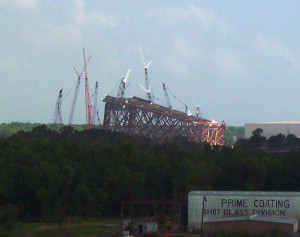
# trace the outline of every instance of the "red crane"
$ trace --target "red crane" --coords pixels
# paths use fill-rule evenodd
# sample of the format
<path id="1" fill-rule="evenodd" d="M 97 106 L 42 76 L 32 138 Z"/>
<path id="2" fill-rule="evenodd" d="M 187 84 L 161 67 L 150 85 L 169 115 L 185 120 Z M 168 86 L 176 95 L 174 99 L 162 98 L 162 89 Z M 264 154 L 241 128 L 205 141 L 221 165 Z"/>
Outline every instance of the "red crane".
<path id="1" fill-rule="evenodd" d="M 80 83 L 81 77 L 85 71 L 85 69 L 86 67 L 82 69 L 81 73 L 79 74 L 75 68 L 74 66 L 74 69 L 78 77 L 78 78 L 75 91 L 73 100 L 71 110 L 69 119 L 69 123 L 68 123 L 69 125 L 72 124 L 74 115 L 75 109 L 76 104 L 79 92 Z M 87 67 L 87 63 L 88 64 L 91 57 L 90 55 L 87 61 L 86 65 Z"/>
<path id="2" fill-rule="evenodd" d="M 91 103 L 90 99 L 89 86 L 88 81 L 87 66 L 87 62 L 85 54 L 85 51 L 83 47 L 83 57 L 84 61 L 85 79 L 85 94 L 86 112 L 86 118 L 87 130 L 91 129 L 93 125 L 92 110 L 93 109 Z"/>

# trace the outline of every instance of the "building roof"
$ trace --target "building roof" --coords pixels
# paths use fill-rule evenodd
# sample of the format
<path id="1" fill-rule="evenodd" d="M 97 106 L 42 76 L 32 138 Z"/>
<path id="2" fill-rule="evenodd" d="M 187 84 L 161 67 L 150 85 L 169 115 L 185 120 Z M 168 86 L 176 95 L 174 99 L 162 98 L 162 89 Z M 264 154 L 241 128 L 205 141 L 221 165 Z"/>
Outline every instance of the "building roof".
<path id="1" fill-rule="evenodd" d="M 300 196 L 300 192 L 273 192 L 255 191 L 201 191 L 191 190 L 188 195 L 209 195 L 220 196 L 227 195 L 246 196 Z"/>
<path id="2" fill-rule="evenodd" d="M 270 222 L 275 223 L 290 224 L 292 225 L 299 221 L 295 219 L 279 218 L 274 218 L 266 217 L 255 215 L 252 216 L 237 217 L 233 217 L 217 218 L 211 220 L 205 221 L 204 221 L 205 223 L 216 222 L 221 222 L 240 221 L 255 221 Z"/>
<path id="3" fill-rule="evenodd" d="M 254 221 L 269 222 L 276 223 L 289 224 L 293 224 L 299 221 L 295 219 L 279 218 L 274 218 L 266 217 L 255 215 L 252 216 L 240 217 L 218 218 L 216 218 L 211 220 L 205 221 L 204 221 L 205 223 L 216 222 L 223 222 L 242 221 Z"/>
<path id="4" fill-rule="evenodd" d="M 280 122 L 261 122 L 249 123 L 245 123 L 245 125 L 250 125 L 265 124 L 282 124 L 280 125 L 289 124 L 300 124 L 300 121 L 284 121 Z"/>

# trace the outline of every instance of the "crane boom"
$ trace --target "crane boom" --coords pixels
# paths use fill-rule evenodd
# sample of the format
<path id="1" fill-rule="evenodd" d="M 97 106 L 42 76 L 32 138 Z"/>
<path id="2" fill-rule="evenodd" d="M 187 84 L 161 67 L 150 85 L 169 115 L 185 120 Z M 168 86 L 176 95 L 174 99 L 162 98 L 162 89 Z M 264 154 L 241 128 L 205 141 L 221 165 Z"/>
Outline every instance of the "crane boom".
<path id="1" fill-rule="evenodd" d="M 126 86 L 127 81 L 129 77 L 131 70 L 132 69 L 128 69 L 127 73 L 125 77 L 122 77 L 119 87 L 117 95 L 118 98 L 124 98 Z"/>
<path id="2" fill-rule="evenodd" d="M 79 74 L 75 68 L 74 66 L 74 71 L 75 71 L 78 77 L 76 86 L 73 99 L 71 110 L 69 118 L 69 122 L 68 123 L 69 125 L 72 124 L 75 111 L 75 109 L 77 101 L 79 90 L 81 77 L 85 71 L 85 69 L 87 66 L 90 60 L 91 56 L 92 55 L 90 55 L 87 61 L 87 62 L 86 66 L 82 69 L 81 73 Z"/>
<path id="3" fill-rule="evenodd" d="M 93 112 L 93 124 L 96 125 L 96 120 L 97 108 L 98 92 L 98 81 L 97 81 L 95 86 L 94 97 Z"/>
<path id="4" fill-rule="evenodd" d="M 62 93 L 63 89 L 62 88 L 59 92 L 55 107 L 55 111 L 53 121 L 53 123 L 54 126 L 55 128 L 57 123 L 62 124 L 63 124 L 61 110 L 62 97 Z"/>
<path id="5" fill-rule="evenodd" d="M 139 50 L 143 63 L 144 67 L 145 81 L 146 97 L 149 101 L 152 101 L 152 96 L 150 92 L 150 85 L 149 84 L 148 69 L 150 66 L 152 62 L 153 61 L 149 61 L 148 64 L 146 64 L 144 58 L 142 49 L 139 42 L 138 41 L 138 46 Z M 147 92 L 148 90 L 149 92 Z"/>
<path id="6" fill-rule="evenodd" d="M 92 108 L 90 100 L 89 86 L 88 81 L 88 75 L 86 65 L 87 67 L 87 62 L 85 54 L 85 51 L 83 47 L 83 57 L 84 61 L 85 77 L 85 94 L 86 112 L 86 118 L 87 130 L 91 129 L 93 124 L 92 115 Z"/>
<path id="7" fill-rule="evenodd" d="M 166 102 L 169 108 L 172 109 L 172 105 L 171 105 L 169 97 L 168 92 L 166 88 L 166 85 L 163 83 L 162 82 L 164 94 L 165 96 Z"/>

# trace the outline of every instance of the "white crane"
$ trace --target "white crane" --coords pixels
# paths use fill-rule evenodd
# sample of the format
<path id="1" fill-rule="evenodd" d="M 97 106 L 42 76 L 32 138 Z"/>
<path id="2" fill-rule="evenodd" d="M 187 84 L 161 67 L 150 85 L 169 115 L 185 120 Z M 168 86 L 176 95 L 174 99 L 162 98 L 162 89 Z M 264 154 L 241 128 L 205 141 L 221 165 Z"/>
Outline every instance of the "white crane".
<path id="1" fill-rule="evenodd" d="M 196 106 L 196 116 L 197 118 L 201 118 L 202 116 L 200 110 L 200 105 L 195 103 L 194 101 L 194 105 Z"/>
<path id="2" fill-rule="evenodd" d="M 149 101 L 152 102 L 154 101 L 152 101 L 151 92 L 151 84 L 148 90 L 143 86 L 141 84 L 140 86 L 146 93 Z"/>
<path id="3" fill-rule="evenodd" d="M 171 105 L 168 93 L 166 86 L 164 83 L 162 83 L 163 87 L 164 94 L 165 96 L 166 102 L 170 110 L 171 108 L 172 110 L 172 105 Z"/>
<path id="4" fill-rule="evenodd" d="M 144 67 L 145 79 L 145 88 L 144 88 L 146 92 L 146 97 L 148 100 L 152 101 L 152 97 L 150 91 L 149 80 L 148 73 L 148 69 L 150 66 L 152 62 L 153 61 L 149 61 L 148 64 L 146 64 L 144 58 L 142 50 L 139 42 L 138 41 L 138 46 L 139 50 L 143 63 Z M 148 90 L 149 92 L 148 94 L 147 92 Z"/>
<path id="5" fill-rule="evenodd" d="M 131 70 L 132 69 L 128 69 L 127 73 L 125 77 L 122 77 L 119 87 L 117 95 L 118 98 L 124 98 L 126 86 L 127 81 L 129 77 Z"/>

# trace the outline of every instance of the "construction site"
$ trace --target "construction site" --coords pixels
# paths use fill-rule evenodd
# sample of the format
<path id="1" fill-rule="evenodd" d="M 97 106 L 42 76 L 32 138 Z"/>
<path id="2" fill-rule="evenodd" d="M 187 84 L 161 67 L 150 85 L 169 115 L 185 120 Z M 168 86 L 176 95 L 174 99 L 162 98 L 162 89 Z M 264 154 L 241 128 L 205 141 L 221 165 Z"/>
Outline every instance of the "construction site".
<path id="1" fill-rule="evenodd" d="M 108 95 L 102 100 L 105 104 L 103 123 L 102 125 L 103 129 L 124 133 L 130 135 L 136 135 L 149 138 L 154 141 L 163 142 L 176 137 L 184 137 L 189 140 L 198 143 L 205 142 L 211 145 L 223 145 L 224 133 L 226 126 L 224 122 L 219 123 L 214 120 L 209 120 L 202 117 L 200 111 L 200 107 L 196 105 L 196 113 L 193 115 L 186 104 L 180 100 L 163 82 L 162 87 L 164 95 L 164 105 L 158 104 L 159 98 L 155 97 L 151 91 L 151 86 L 148 74 L 148 70 L 152 62 L 145 63 L 142 48 L 138 42 L 138 48 L 144 67 L 144 85 L 139 86 L 145 93 L 145 98 L 141 98 L 136 96 L 126 97 L 126 89 L 128 85 L 128 79 L 130 75 L 131 69 L 128 69 L 127 74 L 121 78 L 116 95 Z M 77 75 L 77 80 L 68 121 L 68 125 L 72 125 L 81 82 L 81 78 L 84 74 L 86 130 L 88 130 L 101 125 L 100 112 L 98 105 L 98 82 L 96 82 L 93 95 L 90 93 L 87 67 L 92 56 L 87 57 L 83 48 L 83 60 L 84 64 L 83 69 L 79 72 L 74 68 Z M 64 124 L 63 122 L 61 110 L 63 98 L 63 89 L 60 89 L 55 106 L 55 110 L 52 122 L 54 129 Z M 184 112 L 174 109 L 170 101 L 169 93 L 186 108 Z"/>

